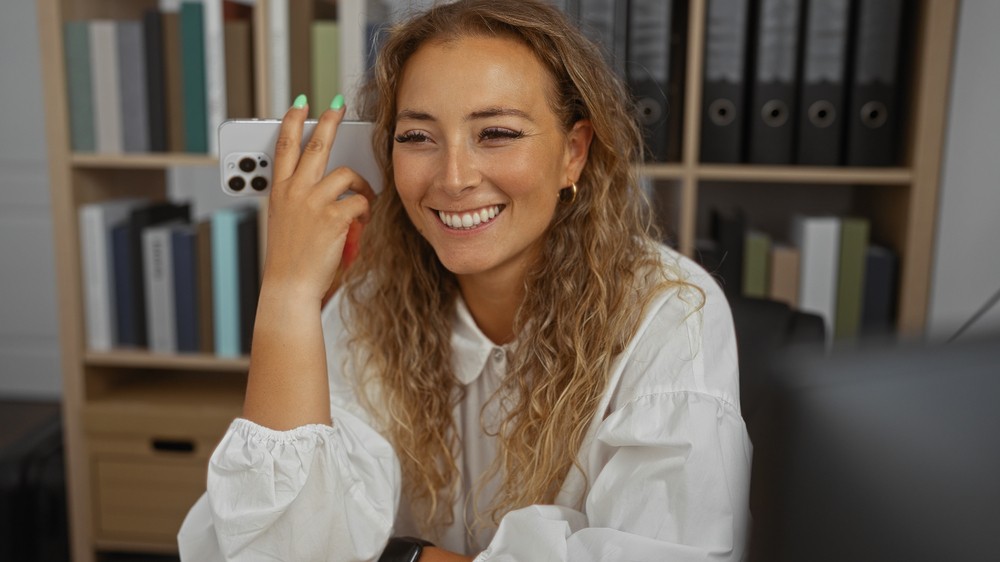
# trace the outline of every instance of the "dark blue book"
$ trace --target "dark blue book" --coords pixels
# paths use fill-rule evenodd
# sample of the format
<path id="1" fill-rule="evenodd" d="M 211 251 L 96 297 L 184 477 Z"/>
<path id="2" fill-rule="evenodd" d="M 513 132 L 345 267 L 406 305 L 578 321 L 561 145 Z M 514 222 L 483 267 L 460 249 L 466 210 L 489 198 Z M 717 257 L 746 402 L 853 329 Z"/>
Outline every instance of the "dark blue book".
<path id="1" fill-rule="evenodd" d="M 239 291 L 239 309 L 240 351 L 244 354 L 249 354 L 250 350 L 257 305 L 260 290 L 258 227 L 258 211 L 254 209 L 241 215 L 237 223 Z"/>
<path id="2" fill-rule="evenodd" d="M 115 293 L 114 297 L 116 321 L 115 344 L 122 347 L 138 347 L 138 343 L 135 316 L 132 309 L 134 305 L 134 285 L 132 279 L 132 258 L 129 220 L 125 220 L 112 228 L 112 266 L 114 279 Z"/>
<path id="3" fill-rule="evenodd" d="M 171 230 L 174 285 L 174 296 L 177 352 L 198 352 L 200 339 L 199 319 L 197 227 L 189 224 L 179 225 Z"/>
<path id="4" fill-rule="evenodd" d="M 871 244 L 866 250 L 861 327 L 862 336 L 879 338 L 891 336 L 895 326 L 894 318 L 896 310 L 896 283 L 898 263 L 896 254 L 886 247 Z"/>

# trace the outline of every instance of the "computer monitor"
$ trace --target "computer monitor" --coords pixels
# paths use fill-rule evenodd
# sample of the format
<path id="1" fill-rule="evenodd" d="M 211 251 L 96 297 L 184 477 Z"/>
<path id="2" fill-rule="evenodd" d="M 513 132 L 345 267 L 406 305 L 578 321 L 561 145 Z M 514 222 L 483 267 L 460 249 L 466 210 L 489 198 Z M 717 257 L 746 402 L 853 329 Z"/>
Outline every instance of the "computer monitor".
<path id="1" fill-rule="evenodd" d="M 1000 560 L 1000 336 L 944 345 L 903 346 L 788 362 L 768 396 L 765 419 L 756 421 L 752 486 L 753 524 L 750 559 L 756 561 L 961 561 Z"/>

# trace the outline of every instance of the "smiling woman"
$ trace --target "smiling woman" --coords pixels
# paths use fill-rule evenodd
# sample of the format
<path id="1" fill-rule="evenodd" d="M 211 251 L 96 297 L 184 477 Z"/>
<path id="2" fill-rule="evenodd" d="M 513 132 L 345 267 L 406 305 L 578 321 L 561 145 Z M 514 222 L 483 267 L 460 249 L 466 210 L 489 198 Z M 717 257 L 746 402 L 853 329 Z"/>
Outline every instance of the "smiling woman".
<path id="1" fill-rule="evenodd" d="M 299 150 L 306 107 L 298 103 L 286 114 L 276 152 L 263 285 L 255 328 L 245 407 L 213 455 L 207 493 L 192 509 L 179 536 L 182 556 L 192 560 L 598 560 L 741 559 L 746 536 L 750 448 L 740 412 L 735 341 L 729 307 L 715 282 L 693 262 L 660 244 L 631 164 L 642 152 L 628 93 L 592 45 L 558 11 L 541 1 L 462 0 L 432 8 L 391 30 L 378 59 L 362 113 L 375 122 L 375 146 L 387 189 L 376 199 L 361 177 L 346 167 L 324 176 L 324 163 L 344 109 L 326 110 L 305 149 Z M 346 240 L 364 224 L 360 250 L 339 291 L 324 305 L 324 297 L 341 268 Z"/>

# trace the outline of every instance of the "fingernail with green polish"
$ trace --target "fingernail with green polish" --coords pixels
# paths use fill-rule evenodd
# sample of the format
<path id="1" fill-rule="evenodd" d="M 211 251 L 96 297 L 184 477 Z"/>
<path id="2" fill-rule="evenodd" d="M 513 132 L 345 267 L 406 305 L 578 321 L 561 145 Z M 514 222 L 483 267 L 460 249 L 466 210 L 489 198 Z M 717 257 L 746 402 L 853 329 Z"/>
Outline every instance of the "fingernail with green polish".
<path id="1" fill-rule="evenodd" d="M 301 109 L 307 107 L 307 98 L 305 94 L 299 94 L 295 99 L 293 103 L 293 107 L 297 109 Z"/>
<path id="2" fill-rule="evenodd" d="M 340 110 L 344 105 L 344 96 L 341 94 L 337 94 L 333 99 L 329 107 L 334 110 Z"/>

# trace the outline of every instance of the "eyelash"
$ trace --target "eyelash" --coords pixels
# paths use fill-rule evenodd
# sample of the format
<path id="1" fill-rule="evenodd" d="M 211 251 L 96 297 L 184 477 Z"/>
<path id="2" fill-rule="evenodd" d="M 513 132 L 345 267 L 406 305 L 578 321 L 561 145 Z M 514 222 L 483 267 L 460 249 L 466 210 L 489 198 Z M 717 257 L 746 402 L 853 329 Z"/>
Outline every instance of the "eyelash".
<path id="1" fill-rule="evenodd" d="M 524 132 L 520 130 L 515 130 L 493 127 L 489 127 L 480 132 L 479 137 L 480 140 L 508 139 L 512 140 L 524 137 Z M 424 142 L 428 140 L 427 135 L 417 131 L 410 131 L 397 135 L 393 138 L 397 143 Z"/>

